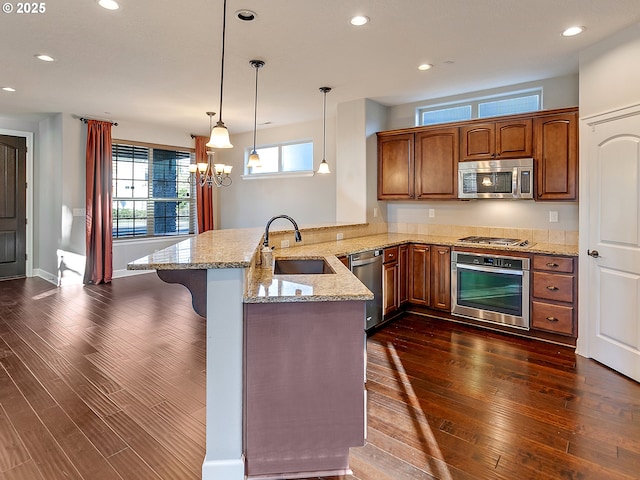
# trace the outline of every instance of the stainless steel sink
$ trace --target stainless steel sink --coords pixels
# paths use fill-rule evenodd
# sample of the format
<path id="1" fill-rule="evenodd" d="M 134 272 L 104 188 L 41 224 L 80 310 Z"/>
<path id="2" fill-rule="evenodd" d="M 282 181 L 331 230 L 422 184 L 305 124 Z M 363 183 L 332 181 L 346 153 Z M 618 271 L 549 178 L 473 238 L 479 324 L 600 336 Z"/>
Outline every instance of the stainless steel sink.
<path id="1" fill-rule="evenodd" d="M 335 273 L 328 263 L 323 259 L 276 259 L 274 263 L 274 274 L 286 275 L 297 274 L 335 274 Z"/>

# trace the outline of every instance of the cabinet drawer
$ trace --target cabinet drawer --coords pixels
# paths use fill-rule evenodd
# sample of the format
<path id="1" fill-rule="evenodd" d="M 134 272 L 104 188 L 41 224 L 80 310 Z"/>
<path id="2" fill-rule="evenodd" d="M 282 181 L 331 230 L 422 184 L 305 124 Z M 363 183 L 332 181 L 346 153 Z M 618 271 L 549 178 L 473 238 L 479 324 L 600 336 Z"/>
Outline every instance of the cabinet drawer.
<path id="1" fill-rule="evenodd" d="M 574 262 L 573 258 L 565 257 L 546 256 L 540 255 L 534 255 L 533 260 L 533 269 L 538 270 L 555 271 L 565 273 L 574 273 Z"/>
<path id="2" fill-rule="evenodd" d="M 573 334 L 573 321 L 574 311 L 573 307 L 532 301 L 532 327 L 536 329 L 544 330 L 556 333 L 571 335 Z"/>
<path id="3" fill-rule="evenodd" d="M 533 272 L 533 296 L 538 298 L 573 303 L 574 281 L 574 276 L 539 272 Z"/>
<path id="4" fill-rule="evenodd" d="M 397 247 L 392 247 L 384 249 L 384 256 L 383 263 L 395 262 L 398 258 L 398 247 L 396 246 Z"/>

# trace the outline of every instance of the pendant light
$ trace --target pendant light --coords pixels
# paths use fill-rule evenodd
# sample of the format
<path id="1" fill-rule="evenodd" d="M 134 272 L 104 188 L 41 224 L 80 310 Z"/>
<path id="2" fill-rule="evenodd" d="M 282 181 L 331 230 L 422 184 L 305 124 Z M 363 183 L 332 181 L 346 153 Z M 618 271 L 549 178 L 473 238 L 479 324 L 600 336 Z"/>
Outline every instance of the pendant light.
<path id="1" fill-rule="evenodd" d="M 221 69 L 220 90 L 220 98 L 219 119 L 215 127 L 211 131 L 210 141 L 205 146 L 213 148 L 232 148 L 233 146 L 230 142 L 228 131 L 222 119 L 223 90 L 224 72 L 225 43 L 226 23 L 226 7 L 227 1 L 224 0 L 223 7 L 222 41 Z"/>
<path id="2" fill-rule="evenodd" d="M 322 160 L 316 173 L 323 174 L 329 174 L 330 172 L 329 166 L 325 159 L 326 153 L 326 94 L 331 91 L 331 87 L 320 87 L 319 90 L 323 93 L 324 97 L 323 108 L 323 155 Z"/>
<path id="3" fill-rule="evenodd" d="M 253 142 L 253 148 L 248 158 L 247 167 L 252 168 L 261 166 L 260 158 L 256 150 L 256 142 L 257 120 L 257 108 L 258 86 L 258 73 L 259 69 L 265 65 L 265 62 L 260 60 L 251 60 L 250 64 L 255 70 L 255 85 L 254 108 L 254 119 Z"/>

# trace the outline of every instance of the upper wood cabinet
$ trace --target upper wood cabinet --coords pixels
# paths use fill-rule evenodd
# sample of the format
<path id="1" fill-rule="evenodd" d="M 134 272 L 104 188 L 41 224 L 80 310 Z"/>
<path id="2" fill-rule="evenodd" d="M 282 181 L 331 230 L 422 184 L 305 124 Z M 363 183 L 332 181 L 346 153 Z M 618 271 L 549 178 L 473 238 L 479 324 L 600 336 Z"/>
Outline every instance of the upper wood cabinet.
<path id="1" fill-rule="evenodd" d="M 457 188 L 459 145 L 459 129 L 452 127 L 425 131 L 415 134 L 415 193 L 417 199 L 450 199 L 457 198 Z"/>
<path id="2" fill-rule="evenodd" d="M 385 135 L 378 133 L 378 198 L 387 200 L 396 199 L 410 199 L 414 197 L 414 134 Z"/>
<path id="3" fill-rule="evenodd" d="M 577 199 L 578 152 L 577 111 L 534 118 L 535 148 L 535 160 L 536 180 L 535 199 L 539 201 L 560 201 L 565 200 L 572 201 Z"/>
<path id="4" fill-rule="evenodd" d="M 531 157 L 533 149 L 532 136 L 533 128 L 531 118 L 504 121 L 480 123 L 460 127 L 461 142 L 460 151 L 460 161 L 487 160 L 498 158 L 518 158 Z"/>
<path id="5" fill-rule="evenodd" d="M 383 200 L 416 199 L 457 199 L 457 168 L 459 148 L 459 132 L 457 127 L 450 128 L 431 129 L 413 134 L 386 134 L 382 132 L 378 134 L 378 199 Z"/>

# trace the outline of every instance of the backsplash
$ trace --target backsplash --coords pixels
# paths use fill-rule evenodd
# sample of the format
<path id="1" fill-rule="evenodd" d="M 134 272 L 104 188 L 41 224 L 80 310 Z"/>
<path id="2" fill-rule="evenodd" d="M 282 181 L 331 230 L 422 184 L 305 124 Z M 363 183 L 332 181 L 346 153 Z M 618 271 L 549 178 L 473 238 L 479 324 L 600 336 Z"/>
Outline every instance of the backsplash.
<path id="1" fill-rule="evenodd" d="M 375 224 L 341 225 L 332 225 L 316 227 L 301 227 L 302 242 L 295 244 L 293 230 L 286 230 L 270 232 L 270 246 L 280 249 L 282 240 L 288 240 L 290 248 L 297 245 L 308 245 L 338 240 L 336 235 L 341 234 L 343 239 L 347 239 L 390 232 L 391 233 L 406 233 L 459 238 L 473 235 L 525 239 L 533 243 L 538 243 L 562 245 L 578 245 L 578 232 L 574 231 L 478 226 L 470 226 L 406 223 L 377 223 Z"/>
<path id="2" fill-rule="evenodd" d="M 435 224 L 400 223 L 388 223 L 388 231 L 394 233 L 414 233 L 428 235 L 460 238 L 472 235 L 511 238 L 526 239 L 533 243 L 539 243 L 565 245 L 578 245 L 578 231 L 573 231 L 517 228 L 478 226 L 443 225 Z"/>

